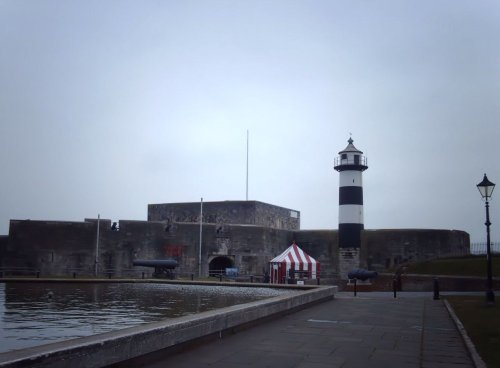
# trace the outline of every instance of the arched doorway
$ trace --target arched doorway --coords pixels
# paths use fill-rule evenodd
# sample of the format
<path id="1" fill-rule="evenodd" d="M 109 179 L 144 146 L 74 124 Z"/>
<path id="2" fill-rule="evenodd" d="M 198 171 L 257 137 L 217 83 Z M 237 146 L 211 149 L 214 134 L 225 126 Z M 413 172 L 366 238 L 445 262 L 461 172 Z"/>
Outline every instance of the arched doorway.
<path id="1" fill-rule="evenodd" d="M 209 263 L 209 275 L 212 276 L 217 276 L 221 274 L 225 274 L 226 267 L 227 268 L 232 268 L 234 267 L 234 263 L 232 259 L 226 256 L 220 256 L 213 258 Z"/>

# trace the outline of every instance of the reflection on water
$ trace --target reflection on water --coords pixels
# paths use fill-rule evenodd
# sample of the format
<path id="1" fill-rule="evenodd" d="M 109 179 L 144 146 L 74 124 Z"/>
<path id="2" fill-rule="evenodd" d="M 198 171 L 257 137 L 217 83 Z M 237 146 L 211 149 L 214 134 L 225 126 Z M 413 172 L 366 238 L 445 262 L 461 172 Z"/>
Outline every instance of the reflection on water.
<path id="1" fill-rule="evenodd" d="M 0 283 L 0 352 L 23 348 L 47 343 L 96 334 L 161 320 L 257 300 L 287 293 L 276 289 L 210 286 L 133 283 L 20 283 Z"/>

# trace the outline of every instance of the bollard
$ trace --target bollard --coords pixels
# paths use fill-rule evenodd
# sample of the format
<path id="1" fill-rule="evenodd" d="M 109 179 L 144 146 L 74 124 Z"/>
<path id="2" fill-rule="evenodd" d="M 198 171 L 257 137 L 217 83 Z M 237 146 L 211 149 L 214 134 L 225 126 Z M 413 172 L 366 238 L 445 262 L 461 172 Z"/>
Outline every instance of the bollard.
<path id="1" fill-rule="evenodd" d="M 112 273 L 110 272 L 108 272 L 108 279 L 111 279 Z"/>
<path id="2" fill-rule="evenodd" d="M 193 282 L 194 278 L 194 274 L 191 274 L 191 279 Z"/>
<path id="3" fill-rule="evenodd" d="M 73 278 L 76 278 L 76 272 L 73 272 Z"/>
<path id="4" fill-rule="evenodd" d="M 357 296 L 357 279 L 354 279 L 354 296 Z"/>
<path id="5" fill-rule="evenodd" d="M 142 272 L 142 279 L 145 279 L 145 272 Z"/>
<path id="6" fill-rule="evenodd" d="M 393 295 L 395 299 L 397 296 L 397 282 L 396 278 L 393 278 Z"/>
<path id="7" fill-rule="evenodd" d="M 222 274 L 219 274 L 219 281 L 222 282 Z"/>
<path id="8" fill-rule="evenodd" d="M 440 299 L 439 292 L 439 284 L 438 279 L 436 276 L 433 280 L 434 292 L 433 300 L 438 300 Z"/>
<path id="9" fill-rule="evenodd" d="M 36 274 L 36 278 L 39 278 L 40 276 L 40 271 L 37 271 Z"/>
<path id="10" fill-rule="evenodd" d="M 252 274 L 250 277 L 250 282 L 253 283 L 253 280 L 254 278 Z"/>

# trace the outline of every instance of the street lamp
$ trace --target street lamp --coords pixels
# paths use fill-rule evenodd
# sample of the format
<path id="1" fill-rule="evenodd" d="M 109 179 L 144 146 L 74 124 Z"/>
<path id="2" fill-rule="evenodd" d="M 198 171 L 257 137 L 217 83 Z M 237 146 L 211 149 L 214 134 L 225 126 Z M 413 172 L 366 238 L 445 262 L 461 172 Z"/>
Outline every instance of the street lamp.
<path id="1" fill-rule="evenodd" d="M 486 297 L 487 303 L 491 304 L 495 304 L 495 298 L 492 286 L 492 264 L 490 242 L 490 227 L 491 223 L 489 217 L 489 204 L 488 200 L 491 198 L 495 185 L 494 183 L 490 182 L 484 173 L 484 177 L 481 183 L 477 184 L 477 187 L 481 195 L 485 199 L 486 217 L 486 221 L 485 223 L 487 231 L 487 286 Z"/>

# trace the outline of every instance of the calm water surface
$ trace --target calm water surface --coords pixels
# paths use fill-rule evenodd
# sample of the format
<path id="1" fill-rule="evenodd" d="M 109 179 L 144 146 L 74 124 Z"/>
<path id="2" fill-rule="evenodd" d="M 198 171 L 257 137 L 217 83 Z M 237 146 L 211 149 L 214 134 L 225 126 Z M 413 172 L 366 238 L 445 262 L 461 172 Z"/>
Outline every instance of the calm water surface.
<path id="1" fill-rule="evenodd" d="M 106 283 L 100 284 L 84 283 L 80 284 L 68 283 L 0 283 L 0 352 L 4 352 L 43 344 L 96 334 L 162 320 L 267 298 L 292 292 L 277 289 L 210 286 L 133 283 Z"/>

